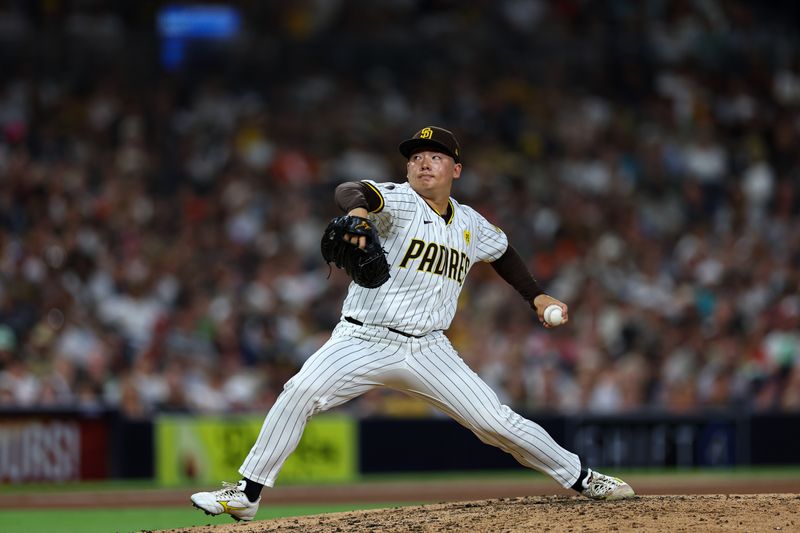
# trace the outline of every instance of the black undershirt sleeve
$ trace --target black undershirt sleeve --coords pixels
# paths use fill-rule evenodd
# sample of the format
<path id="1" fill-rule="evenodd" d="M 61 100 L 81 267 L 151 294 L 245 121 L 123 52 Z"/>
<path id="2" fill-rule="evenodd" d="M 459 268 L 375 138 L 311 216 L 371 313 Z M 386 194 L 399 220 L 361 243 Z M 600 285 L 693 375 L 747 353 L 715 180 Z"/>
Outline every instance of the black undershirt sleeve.
<path id="1" fill-rule="evenodd" d="M 369 186 L 362 182 L 345 182 L 336 187 L 335 194 L 335 201 L 338 207 L 346 213 L 356 208 L 361 207 L 365 208 L 370 212 L 378 212 L 383 205 L 383 201 L 380 195 L 374 188 Z"/>
<path id="2" fill-rule="evenodd" d="M 510 245 L 503 255 L 496 260 L 490 263 L 497 273 L 508 283 L 533 307 L 533 299 L 544 292 L 528 270 L 518 252 Z"/>

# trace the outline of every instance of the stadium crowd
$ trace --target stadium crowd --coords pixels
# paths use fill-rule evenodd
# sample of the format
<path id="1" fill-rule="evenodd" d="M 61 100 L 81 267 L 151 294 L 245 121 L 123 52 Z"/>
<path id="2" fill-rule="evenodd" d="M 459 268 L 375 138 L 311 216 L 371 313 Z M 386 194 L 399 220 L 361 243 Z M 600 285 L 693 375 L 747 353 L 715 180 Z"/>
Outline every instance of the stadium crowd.
<path id="1" fill-rule="evenodd" d="M 100 2 L 11 2 L 0 14 L 0 291 L 0 407 L 120 408 L 128 417 L 146 417 L 158 412 L 266 411 L 284 383 L 327 337 L 337 321 L 348 278 L 323 264 L 319 251 L 320 232 L 335 211 L 333 188 L 346 179 L 403 180 L 403 162 L 396 144 L 424 124 L 441 124 L 460 135 L 465 168 L 454 195 L 505 230 L 543 287 L 570 305 L 570 324 L 550 331 L 539 326 L 528 305 L 486 265 L 477 265 L 467 280 L 449 336 L 466 361 L 518 410 L 617 413 L 645 410 L 689 412 L 701 409 L 799 410 L 800 402 L 800 49 L 794 27 L 798 9 L 782 1 L 765 8 L 748 1 L 608 2 L 521 0 L 469 2 L 395 0 L 391 2 L 247 2 L 246 33 L 233 44 L 196 51 L 184 69 L 169 73 L 159 66 L 151 3 L 128 3 L 112 8 Z M 362 415 L 429 412 L 391 393 L 377 391 L 344 407 Z"/>

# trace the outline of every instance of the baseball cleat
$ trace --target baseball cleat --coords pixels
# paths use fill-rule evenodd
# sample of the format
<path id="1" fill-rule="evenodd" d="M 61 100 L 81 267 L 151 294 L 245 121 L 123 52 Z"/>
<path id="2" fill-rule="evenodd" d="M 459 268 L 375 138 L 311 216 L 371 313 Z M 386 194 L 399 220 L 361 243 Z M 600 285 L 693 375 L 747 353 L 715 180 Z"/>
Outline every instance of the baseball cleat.
<path id="1" fill-rule="evenodd" d="M 583 486 L 582 495 L 595 500 L 619 500 L 633 498 L 635 494 L 632 488 L 622 480 L 616 477 L 608 476 L 592 470 L 588 469 L 589 474 L 583 482 Z"/>
<path id="2" fill-rule="evenodd" d="M 223 488 L 213 492 L 199 492 L 192 495 L 191 500 L 192 504 L 197 508 L 203 511 L 208 515 L 217 515 L 225 513 L 229 514 L 236 520 L 250 521 L 254 518 L 259 506 L 260 498 L 254 502 L 250 502 L 244 492 L 245 485 L 246 481 L 242 480 L 237 483 L 222 482 Z"/>

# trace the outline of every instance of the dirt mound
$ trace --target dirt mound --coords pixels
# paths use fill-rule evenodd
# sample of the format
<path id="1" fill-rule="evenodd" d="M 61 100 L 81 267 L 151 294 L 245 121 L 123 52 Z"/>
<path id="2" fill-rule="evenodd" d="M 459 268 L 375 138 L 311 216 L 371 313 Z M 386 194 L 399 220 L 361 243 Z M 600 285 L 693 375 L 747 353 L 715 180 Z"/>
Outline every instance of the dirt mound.
<path id="1" fill-rule="evenodd" d="M 309 532 L 329 533 L 380 532 L 406 533 L 449 532 L 523 532 L 562 531 L 570 532 L 617 531 L 657 532 L 800 531 L 800 494 L 749 494 L 745 495 L 720 495 L 642 496 L 625 502 L 596 502 L 575 496 L 538 496 L 439 504 L 309 516 L 243 523 L 227 523 L 222 525 L 169 530 L 173 532 L 200 533 Z"/>

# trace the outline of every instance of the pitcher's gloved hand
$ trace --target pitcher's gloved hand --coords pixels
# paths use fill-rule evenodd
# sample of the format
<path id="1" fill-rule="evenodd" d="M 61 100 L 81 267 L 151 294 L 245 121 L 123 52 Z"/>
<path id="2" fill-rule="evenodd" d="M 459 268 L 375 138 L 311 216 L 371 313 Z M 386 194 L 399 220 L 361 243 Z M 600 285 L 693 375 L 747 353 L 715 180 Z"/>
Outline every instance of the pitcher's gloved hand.
<path id="1" fill-rule="evenodd" d="M 354 282 L 365 288 L 376 288 L 382 285 L 390 278 L 388 262 L 376 231 L 373 225 L 368 219 L 356 216 L 348 215 L 333 218 L 324 231 L 321 243 L 321 252 L 326 263 L 334 263 L 336 267 L 344 269 Z M 352 236 L 366 237 L 366 245 L 363 249 L 347 240 L 345 235 Z"/>

